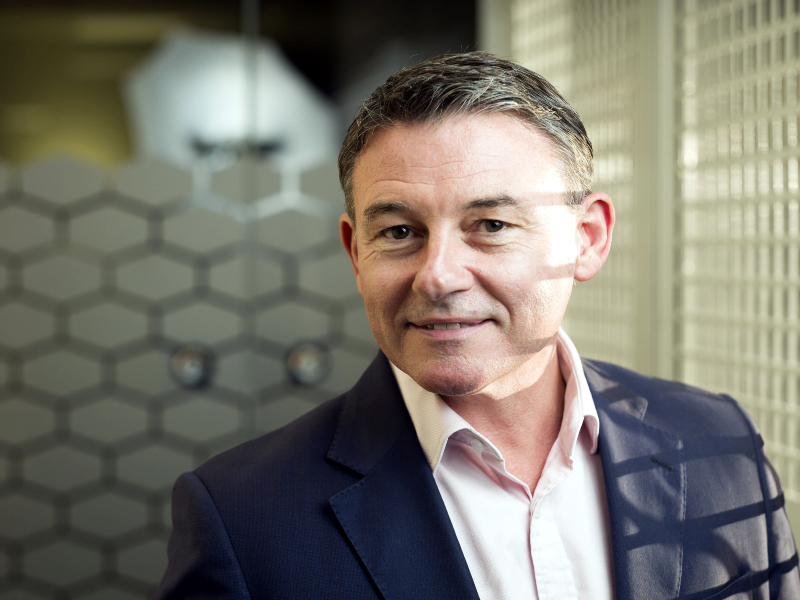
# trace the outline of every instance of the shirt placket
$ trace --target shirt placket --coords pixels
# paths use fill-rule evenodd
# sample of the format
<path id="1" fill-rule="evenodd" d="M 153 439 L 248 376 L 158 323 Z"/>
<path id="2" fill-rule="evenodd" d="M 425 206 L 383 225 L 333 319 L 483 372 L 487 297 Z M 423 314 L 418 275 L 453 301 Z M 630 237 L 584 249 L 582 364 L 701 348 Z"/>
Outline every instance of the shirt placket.
<path id="1" fill-rule="evenodd" d="M 561 464 L 553 475 L 553 480 L 540 495 L 535 493 L 531 501 L 530 520 L 530 540 L 531 558 L 537 590 L 537 595 L 540 600 L 578 600 L 577 592 L 568 558 L 557 525 L 551 503 L 549 493 L 570 474 L 571 470 L 567 464 Z"/>

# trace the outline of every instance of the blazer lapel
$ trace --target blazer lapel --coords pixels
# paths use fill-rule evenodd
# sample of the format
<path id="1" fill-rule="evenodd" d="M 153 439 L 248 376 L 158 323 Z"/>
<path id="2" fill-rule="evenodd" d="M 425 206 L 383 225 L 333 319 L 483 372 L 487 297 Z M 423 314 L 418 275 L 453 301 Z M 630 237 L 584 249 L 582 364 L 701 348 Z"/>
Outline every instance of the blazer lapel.
<path id="1" fill-rule="evenodd" d="M 445 507 L 386 358 L 381 353 L 344 402 L 336 436 L 328 453 L 328 458 L 364 476 L 358 482 L 331 497 L 330 504 L 344 531 L 384 598 L 390 600 L 407 598 L 478 599 L 476 590 Z"/>
<path id="2" fill-rule="evenodd" d="M 609 514 L 616 595 L 617 600 L 657 600 L 678 597 L 681 583 L 685 513 L 686 479 L 682 440 L 646 422 L 647 401 L 607 375 L 600 366 L 584 360 L 585 373 L 600 419 L 599 445 Z"/>

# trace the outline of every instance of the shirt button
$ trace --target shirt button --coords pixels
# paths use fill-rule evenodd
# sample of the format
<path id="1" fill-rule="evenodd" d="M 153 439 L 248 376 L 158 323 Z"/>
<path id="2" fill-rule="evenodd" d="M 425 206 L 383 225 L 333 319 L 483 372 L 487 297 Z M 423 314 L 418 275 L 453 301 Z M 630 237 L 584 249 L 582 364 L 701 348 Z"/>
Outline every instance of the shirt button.
<path id="1" fill-rule="evenodd" d="M 481 453 L 484 451 L 484 446 L 482 442 L 480 440 L 476 439 L 472 439 L 470 443 L 472 447 L 476 452 Z"/>

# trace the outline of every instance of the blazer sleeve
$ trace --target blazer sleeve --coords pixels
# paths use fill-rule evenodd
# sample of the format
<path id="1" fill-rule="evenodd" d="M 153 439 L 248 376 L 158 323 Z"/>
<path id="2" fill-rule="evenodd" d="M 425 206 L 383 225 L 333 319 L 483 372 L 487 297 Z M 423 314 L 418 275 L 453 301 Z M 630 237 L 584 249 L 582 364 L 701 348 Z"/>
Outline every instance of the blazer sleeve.
<path id="1" fill-rule="evenodd" d="M 798 566 L 798 556 L 791 528 L 785 507 L 785 500 L 778 476 L 765 454 L 762 446 L 760 451 L 765 476 L 764 480 L 765 504 L 770 537 L 768 541 L 770 558 L 769 567 L 769 595 L 771 599 L 791 600 L 800 598 L 800 576 Z"/>
<path id="2" fill-rule="evenodd" d="M 177 600 L 181 599 L 204 600 L 228 599 L 233 600 L 251 600 L 241 568 L 217 508 L 206 487 L 195 473 L 184 473 L 178 479 L 173 489 L 172 506 L 173 531 L 168 544 L 168 568 L 154 596 L 154 600 Z"/>

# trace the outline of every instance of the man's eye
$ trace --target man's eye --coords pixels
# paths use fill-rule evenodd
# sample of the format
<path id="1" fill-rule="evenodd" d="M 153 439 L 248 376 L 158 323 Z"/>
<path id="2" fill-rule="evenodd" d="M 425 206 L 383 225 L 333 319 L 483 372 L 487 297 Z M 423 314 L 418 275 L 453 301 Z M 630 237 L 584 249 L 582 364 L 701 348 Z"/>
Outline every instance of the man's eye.
<path id="1" fill-rule="evenodd" d="M 393 239 L 400 240 L 405 239 L 411 234 L 409 227 L 402 225 L 398 226 L 394 226 L 389 228 L 384 231 L 384 235 Z"/>
<path id="2" fill-rule="evenodd" d="M 507 226 L 504 222 L 496 220 L 487 220 L 483 222 L 485 228 L 487 232 L 497 232 L 505 228 Z"/>

